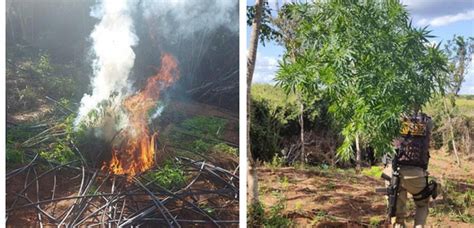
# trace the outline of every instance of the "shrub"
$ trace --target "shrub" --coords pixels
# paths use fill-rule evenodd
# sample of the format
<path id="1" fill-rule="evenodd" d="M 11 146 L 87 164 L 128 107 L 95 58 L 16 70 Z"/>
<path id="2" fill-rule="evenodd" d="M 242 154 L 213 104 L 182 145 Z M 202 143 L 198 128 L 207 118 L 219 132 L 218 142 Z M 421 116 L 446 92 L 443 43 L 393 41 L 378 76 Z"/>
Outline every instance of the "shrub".
<path id="1" fill-rule="evenodd" d="M 251 97 L 252 98 L 250 136 L 252 153 L 255 159 L 266 161 L 270 161 L 275 155 L 279 154 L 285 143 L 292 140 L 295 136 L 299 134 L 300 129 L 299 122 L 300 108 L 298 104 L 296 95 L 292 94 L 287 95 L 280 87 L 276 87 L 268 84 L 256 84 L 252 86 Z M 324 99 L 304 100 L 304 115 L 305 129 L 309 129 L 320 132 L 328 132 L 329 127 L 333 122 L 327 111 L 327 101 Z"/>

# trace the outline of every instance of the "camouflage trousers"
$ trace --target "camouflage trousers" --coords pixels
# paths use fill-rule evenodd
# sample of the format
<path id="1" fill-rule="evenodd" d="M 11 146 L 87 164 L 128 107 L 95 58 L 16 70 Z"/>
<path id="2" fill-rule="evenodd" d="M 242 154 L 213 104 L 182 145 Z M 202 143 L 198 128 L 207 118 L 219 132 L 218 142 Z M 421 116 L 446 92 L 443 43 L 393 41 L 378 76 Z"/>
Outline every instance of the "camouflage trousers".
<path id="1" fill-rule="evenodd" d="M 421 168 L 417 167 L 407 166 L 400 166 L 400 188 L 399 195 L 397 199 L 396 212 L 396 219 L 392 224 L 396 227 L 405 227 L 405 221 L 407 214 L 406 206 L 408 198 L 407 193 L 410 193 L 411 195 L 416 194 L 423 190 L 427 184 L 426 176 L 428 175 L 426 171 Z M 414 201 L 416 208 L 415 219 L 415 227 L 420 228 L 424 227 L 429 211 L 429 198 L 417 201 Z M 388 166 L 383 172 L 390 176 L 392 172 L 391 166 Z"/>

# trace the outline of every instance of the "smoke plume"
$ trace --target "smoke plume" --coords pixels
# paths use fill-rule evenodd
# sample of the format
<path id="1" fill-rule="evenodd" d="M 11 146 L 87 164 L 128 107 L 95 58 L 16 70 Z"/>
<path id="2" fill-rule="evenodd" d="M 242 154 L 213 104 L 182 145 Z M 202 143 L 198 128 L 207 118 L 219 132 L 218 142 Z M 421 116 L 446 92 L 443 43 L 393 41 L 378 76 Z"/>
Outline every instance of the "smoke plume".
<path id="1" fill-rule="evenodd" d="M 118 131 L 128 126 L 128 114 L 122 107 L 123 100 L 134 93 L 132 86 L 131 71 L 138 71 L 142 69 L 133 69 L 136 55 L 133 49 L 138 45 L 139 39 L 135 30 L 134 22 L 138 24 L 134 19 L 142 18 L 153 22 L 137 28 L 150 28 L 160 34 L 158 42 L 176 44 L 175 38 L 179 36 L 179 42 L 193 41 L 195 33 L 210 34 L 219 28 L 226 27 L 233 33 L 238 32 L 238 3 L 233 0 L 206 0 L 196 1 L 174 0 L 99 0 L 96 6 L 91 9 L 91 16 L 99 20 L 90 36 L 92 42 L 93 64 L 93 75 L 91 79 L 91 94 L 84 94 L 81 101 L 78 115 L 75 121 L 76 130 L 82 122 L 96 130 L 96 135 L 109 139 Z M 204 34 L 200 39 L 199 52 L 185 48 L 181 49 L 183 53 L 175 50 L 175 56 L 188 58 L 190 59 L 177 59 L 181 62 L 191 62 L 188 72 L 194 72 L 197 64 L 202 56 L 202 50 L 207 50 L 206 45 L 209 41 Z M 163 111 L 163 107 L 158 107 L 150 118 L 155 118 Z M 160 53 L 165 50 L 155 50 Z M 89 115 L 95 111 L 96 115 Z"/>
<path id="2" fill-rule="evenodd" d="M 84 120 L 91 111 L 99 109 L 99 104 L 106 100 L 111 101 L 110 108 L 115 109 L 120 106 L 123 97 L 127 95 L 131 89 L 128 78 L 135 61 L 135 54 L 132 48 L 138 43 L 138 38 L 135 34 L 133 20 L 131 15 L 133 10 L 137 4 L 136 0 L 119 1 L 113 0 L 102 0 L 91 10 L 91 16 L 100 20 L 94 29 L 90 36 L 93 44 L 92 49 L 94 55 L 93 66 L 93 76 L 91 80 L 92 94 L 84 94 L 80 104 L 79 113 L 75 121 L 76 128 L 80 122 Z"/>
<path id="3" fill-rule="evenodd" d="M 185 38 L 189 38 L 196 32 L 203 31 L 203 30 L 211 32 L 221 26 L 226 26 L 231 32 L 238 32 L 238 18 L 238 14 L 234 14 L 235 10 L 237 10 L 238 4 L 235 0 L 203 0 L 199 1 L 179 0 L 144 0 L 141 5 L 145 18 L 156 18 L 160 27 L 160 32 L 170 39 L 174 39 L 178 36 L 182 36 Z"/>

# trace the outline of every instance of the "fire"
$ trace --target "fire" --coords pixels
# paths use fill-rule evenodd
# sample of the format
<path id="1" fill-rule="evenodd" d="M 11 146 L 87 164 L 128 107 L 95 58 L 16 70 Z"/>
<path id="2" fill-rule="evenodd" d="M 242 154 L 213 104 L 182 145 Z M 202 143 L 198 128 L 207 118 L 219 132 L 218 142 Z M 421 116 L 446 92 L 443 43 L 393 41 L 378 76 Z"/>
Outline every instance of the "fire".
<path id="1" fill-rule="evenodd" d="M 118 137 L 120 143 L 112 146 L 112 159 L 108 164 L 104 163 L 103 169 L 109 170 L 115 174 L 133 176 L 150 168 L 154 164 L 155 146 L 155 140 L 157 137 L 157 133 L 150 133 L 148 126 L 148 114 L 149 110 L 155 107 L 157 102 L 160 97 L 160 91 L 172 85 L 179 78 L 179 73 L 175 59 L 169 54 L 164 54 L 161 59 L 161 65 L 156 74 L 148 79 L 145 88 L 134 95 L 130 96 L 123 101 L 123 106 L 128 113 L 129 121 L 128 127 L 122 130 Z"/>

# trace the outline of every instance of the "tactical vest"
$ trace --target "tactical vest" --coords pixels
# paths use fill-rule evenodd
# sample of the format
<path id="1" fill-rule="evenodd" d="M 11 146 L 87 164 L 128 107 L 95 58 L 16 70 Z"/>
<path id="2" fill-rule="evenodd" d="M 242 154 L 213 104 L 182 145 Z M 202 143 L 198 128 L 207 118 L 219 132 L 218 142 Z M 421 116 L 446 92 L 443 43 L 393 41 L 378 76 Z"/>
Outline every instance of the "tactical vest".
<path id="1" fill-rule="evenodd" d="M 429 124 L 431 124 L 431 119 L 425 114 L 420 114 L 410 117 L 404 118 L 402 122 L 401 135 L 395 142 L 395 146 L 397 151 L 398 164 L 403 165 L 407 165 L 419 167 L 427 169 L 430 156 L 429 153 L 429 136 L 431 132 Z"/>

